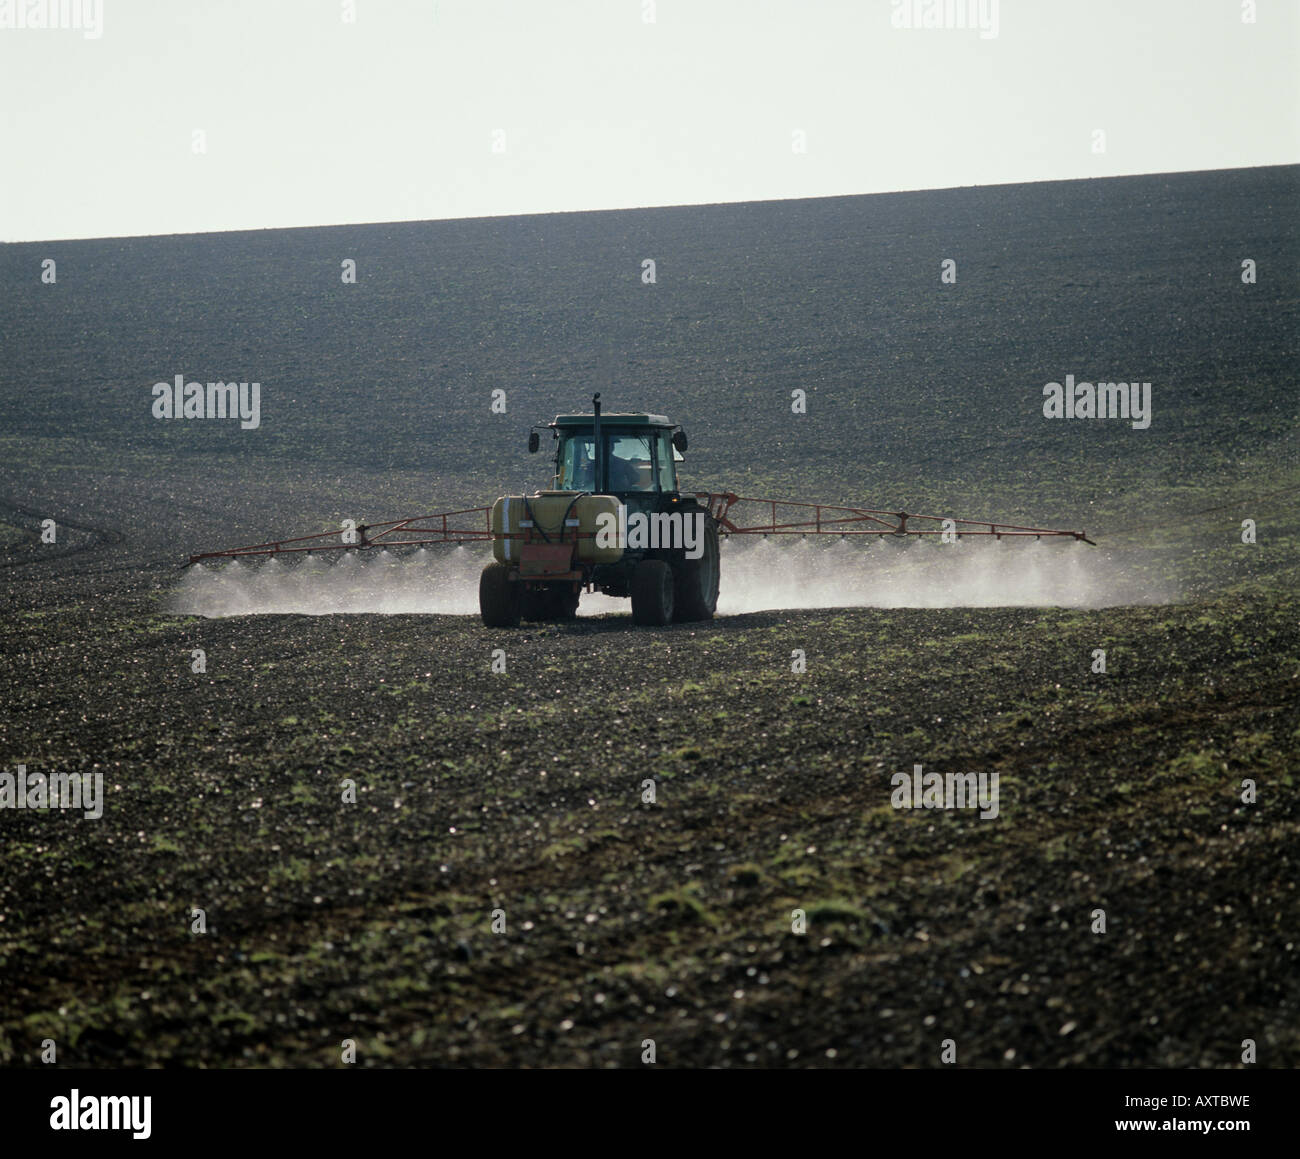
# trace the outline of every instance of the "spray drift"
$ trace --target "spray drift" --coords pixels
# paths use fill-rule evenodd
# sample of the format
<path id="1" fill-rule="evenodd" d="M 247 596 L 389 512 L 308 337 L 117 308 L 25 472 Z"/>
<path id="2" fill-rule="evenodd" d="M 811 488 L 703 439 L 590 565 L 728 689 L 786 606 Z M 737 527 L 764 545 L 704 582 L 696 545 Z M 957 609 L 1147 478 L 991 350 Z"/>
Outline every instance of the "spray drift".
<path id="1" fill-rule="evenodd" d="M 1045 606 L 1085 608 L 1170 602 L 1178 593 L 1165 586 L 1154 587 L 1144 578 L 1142 553 L 1092 550 L 1070 543 L 979 542 L 950 545 L 885 542 L 868 546 L 847 541 L 822 542 L 728 538 L 720 545 L 725 572 L 716 610 L 722 616 L 778 609 Z M 484 546 L 461 545 L 439 548 L 344 554 L 332 560 L 318 556 L 197 565 L 189 569 L 170 603 L 173 613 L 215 617 L 261 614 L 478 614 L 479 575 L 490 555 Z M 592 593 L 581 599 L 578 616 L 626 614 L 627 602 Z"/>
<path id="2" fill-rule="evenodd" d="M 190 564 L 202 569 L 186 585 L 182 607 L 257 610 L 468 612 L 471 548 L 490 545 L 492 554 L 477 576 L 477 606 L 484 625 L 494 628 L 518 627 L 521 621 L 562 621 L 606 610 L 612 600 L 631 599 L 633 622 L 649 626 L 710 620 L 716 614 L 764 608 L 1043 603 L 1082 606 L 1100 598 L 1098 582 L 1080 570 L 1079 558 L 1054 549 L 1093 545 L 1086 532 L 814 502 L 743 497 L 728 491 L 692 492 L 679 489 L 677 467 L 688 447 L 686 432 L 662 414 L 603 412 L 597 392 L 591 413 L 561 415 L 529 431 L 528 451 L 540 451 L 542 431 L 549 431 L 554 445 L 551 487 L 528 494 L 501 496 L 493 505 L 371 524 L 348 521 L 334 530 L 191 555 Z M 429 577 L 427 565 L 409 572 L 392 570 L 396 554 L 453 549 L 443 577 Z M 252 576 L 209 577 L 209 564 L 262 560 Z M 1034 560 L 1001 548 L 1028 541 L 1046 541 L 1053 550 Z M 895 547 L 917 541 L 935 546 L 935 552 L 898 554 Z M 884 565 L 863 566 L 862 548 L 876 544 Z M 723 542 L 748 541 L 738 551 L 727 550 L 728 579 L 722 582 Z M 341 556 L 337 575 L 320 571 L 320 556 Z M 972 551 L 972 542 L 985 541 L 992 551 Z"/>

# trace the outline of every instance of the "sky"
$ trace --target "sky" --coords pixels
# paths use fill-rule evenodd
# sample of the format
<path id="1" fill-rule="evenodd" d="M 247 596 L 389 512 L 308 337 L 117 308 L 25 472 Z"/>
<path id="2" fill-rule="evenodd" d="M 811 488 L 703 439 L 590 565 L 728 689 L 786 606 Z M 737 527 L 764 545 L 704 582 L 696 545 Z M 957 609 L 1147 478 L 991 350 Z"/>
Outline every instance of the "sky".
<path id="1" fill-rule="evenodd" d="M 0 241 L 45 240 L 762 200 L 1300 162 L 1300 0 L 414 0 L 0 0 Z M 81 28 L 20 26 L 66 22 L 76 11 Z"/>

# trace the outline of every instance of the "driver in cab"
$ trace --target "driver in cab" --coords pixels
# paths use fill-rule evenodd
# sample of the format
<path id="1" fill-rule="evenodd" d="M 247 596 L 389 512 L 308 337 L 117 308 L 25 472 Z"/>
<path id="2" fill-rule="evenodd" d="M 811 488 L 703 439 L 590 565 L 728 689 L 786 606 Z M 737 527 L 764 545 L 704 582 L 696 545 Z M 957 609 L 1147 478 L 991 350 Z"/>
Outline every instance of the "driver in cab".
<path id="1" fill-rule="evenodd" d="M 609 487 L 612 492 L 652 490 L 651 463 L 643 448 L 636 448 L 620 448 L 610 454 L 607 470 Z"/>

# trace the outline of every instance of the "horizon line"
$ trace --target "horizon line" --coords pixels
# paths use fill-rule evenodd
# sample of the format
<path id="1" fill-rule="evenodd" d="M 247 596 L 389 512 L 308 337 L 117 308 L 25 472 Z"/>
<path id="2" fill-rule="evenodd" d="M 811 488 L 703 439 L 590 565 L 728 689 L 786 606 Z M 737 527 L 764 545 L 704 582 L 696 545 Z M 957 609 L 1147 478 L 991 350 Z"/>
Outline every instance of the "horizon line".
<path id="1" fill-rule="evenodd" d="M 407 218 L 260 226 L 158 233 L 138 233 L 0 240 L 0 245 L 11 246 L 96 241 L 202 237 L 229 234 L 250 234 L 312 229 L 336 229 L 457 222 L 476 222 L 505 219 L 583 214 L 625 213 L 666 210 L 778 204 L 792 202 L 842 200 L 850 198 L 883 197 L 919 193 L 935 193 L 1094 181 L 1099 182 L 1145 177 L 1169 177 L 1216 173 L 1235 173 L 1266 169 L 1300 168 L 1298 159 L 1294 161 L 1219 168 L 1139 172 L 1103 175 L 911 188 L 711 202 L 668 202 L 624 206 L 553 209 L 429 218 Z"/>

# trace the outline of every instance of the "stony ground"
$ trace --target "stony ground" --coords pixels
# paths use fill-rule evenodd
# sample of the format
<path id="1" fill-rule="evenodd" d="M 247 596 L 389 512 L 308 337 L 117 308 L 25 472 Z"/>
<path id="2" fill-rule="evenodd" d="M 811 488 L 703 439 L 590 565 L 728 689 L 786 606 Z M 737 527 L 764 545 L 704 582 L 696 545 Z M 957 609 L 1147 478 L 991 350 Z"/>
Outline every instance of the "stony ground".
<path id="1" fill-rule="evenodd" d="M 1250 1037 L 1271 1066 L 1300 1063 L 1296 746 L 1300 738 L 1300 599 L 1255 593 L 1180 606 L 1079 611 L 1008 609 L 765 612 L 661 630 L 634 629 L 625 616 L 497 634 L 464 617 L 272 617 L 208 621 L 112 610 L 114 579 L 98 574 L 95 597 L 50 607 L 35 592 L 0 628 L 5 688 L 0 743 L 32 769 L 105 774 L 104 818 L 2 813 L 0 1050 L 6 1063 L 27 1061 L 48 1036 L 81 1064 L 331 1065 L 348 1037 L 366 1064 L 583 1066 L 634 1064 L 651 1038 L 663 1063 L 698 1065 L 931 1066 L 947 1037 L 970 1065 L 1229 1066 Z M 1000 815 L 893 809 L 890 778 L 917 763 L 933 771 L 999 773 Z M 206 911 L 207 934 L 191 933 L 193 906 Z M 1095 647 L 1107 649 L 1107 673 L 1091 671 Z M 1256 781 L 1258 800 L 1242 803 L 1242 779 Z M 191 672 L 193 648 L 205 650 L 206 673 Z M 807 672 L 791 672 L 792 650 L 806 652 Z M 806 933 L 792 933 L 793 910 L 805 911 Z"/>
<path id="2" fill-rule="evenodd" d="M 47 1037 L 71 1066 L 336 1066 L 349 1039 L 362 1066 L 633 1066 L 653 1042 L 659 1065 L 938 1067 L 946 1039 L 966 1066 L 1238 1067 L 1248 1038 L 1264 1066 L 1300 1065 L 1300 850 L 1296 278 L 1268 278 L 1247 292 L 1234 271 L 1242 251 L 1294 272 L 1296 169 L 755 206 L 342 231 L 368 272 L 354 299 L 338 298 L 336 238 L 329 230 L 60 245 L 58 289 L 25 276 L 41 247 L 0 246 L 0 398 L 0 755 L 3 771 L 103 773 L 103 818 L 0 809 L 0 1065 L 33 1066 Z M 498 634 L 471 618 L 431 615 L 185 617 L 168 610 L 185 557 L 204 548 L 479 503 L 539 477 L 521 449 L 526 424 L 582 404 L 593 365 L 628 408 L 665 409 L 691 426 L 690 485 L 1056 523 L 1144 552 L 1125 579 L 1178 593 L 1162 606 L 763 611 L 656 631 L 618 615 Z M 1128 367 L 1156 381 L 1151 429 L 1055 427 L 1040 416 L 1043 381 Z M 180 372 L 263 379 L 264 430 L 153 422 L 149 386 Z M 891 777 L 924 770 L 999 774 L 1000 814 L 892 808 Z M 961 290 L 943 299 L 933 270 L 958 238 Z M 653 307 L 634 276 L 647 245 L 663 260 Z M 812 384 L 809 426 L 791 424 L 789 390 Z M 488 389 L 513 382 L 508 424 L 489 416 Z M 1240 543 L 1242 519 L 1258 521 L 1258 544 Z"/>

